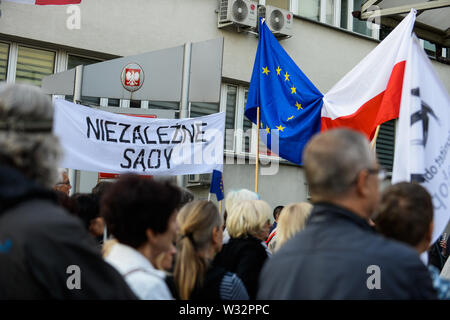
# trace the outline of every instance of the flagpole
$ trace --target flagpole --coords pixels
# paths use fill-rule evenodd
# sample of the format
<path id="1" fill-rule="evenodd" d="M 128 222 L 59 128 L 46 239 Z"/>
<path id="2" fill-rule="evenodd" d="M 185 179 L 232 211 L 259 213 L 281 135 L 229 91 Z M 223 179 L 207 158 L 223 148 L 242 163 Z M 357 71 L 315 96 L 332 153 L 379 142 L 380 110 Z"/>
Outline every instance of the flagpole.
<path id="1" fill-rule="evenodd" d="M 257 134 L 256 153 L 256 157 L 255 176 L 255 192 L 258 193 L 258 187 L 259 169 L 259 134 L 260 116 L 260 107 L 257 107 Z"/>
<path id="2" fill-rule="evenodd" d="M 222 201 L 224 200 L 220 200 L 219 203 L 219 212 L 222 216 Z"/>
<path id="3" fill-rule="evenodd" d="M 380 125 L 378 125 L 376 129 L 376 130 L 373 140 L 372 138 L 371 146 L 372 151 L 375 147 L 377 138 L 379 133 L 380 127 Z"/>
<path id="4" fill-rule="evenodd" d="M 209 193 L 208 196 L 208 202 L 211 201 L 211 193 Z"/>

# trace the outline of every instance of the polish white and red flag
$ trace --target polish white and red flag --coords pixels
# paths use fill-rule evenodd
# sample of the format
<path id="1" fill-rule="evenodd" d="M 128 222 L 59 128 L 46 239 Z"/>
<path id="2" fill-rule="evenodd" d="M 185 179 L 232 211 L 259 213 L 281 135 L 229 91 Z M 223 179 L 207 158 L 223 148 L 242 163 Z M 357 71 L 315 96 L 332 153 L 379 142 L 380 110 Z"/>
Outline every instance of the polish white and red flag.
<path id="1" fill-rule="evenodd" d="M 324 103 L 321 113 L 321 131 L 339 127 L 348 127 L 363 133 L 371 140 L 374 136 L 377 126 L 385 122 L 399 117 L 400 105 L 405 67 L 408 55 L 409 46 L 412 40 L 412 32 L 417 12 L 413 9 L 403 20 L 382 42 L 325 94 L 323 99 Z"/>
<path id="2" fill-rule="evenodd" d="M 81 0 L 5 0 L 7 1 L 21 3 L 39 5 L 61 5 L 76 4 L 80 4 L 81 2 Z"/>

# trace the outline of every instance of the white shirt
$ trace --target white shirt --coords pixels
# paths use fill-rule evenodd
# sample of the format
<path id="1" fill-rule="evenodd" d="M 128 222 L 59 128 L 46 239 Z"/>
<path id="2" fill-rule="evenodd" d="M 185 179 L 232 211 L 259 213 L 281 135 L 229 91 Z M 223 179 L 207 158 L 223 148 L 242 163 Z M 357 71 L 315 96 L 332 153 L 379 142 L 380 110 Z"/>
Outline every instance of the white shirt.
<path id="1" fill-rule="evenodd" d="M 125 279 L 127 283 L 138 298 L 144 300 L 174 300 L 165 282 L 165 272 L 155 269 L 148 259 L 132 247 L 117 242 L 112 248 L 109 255 L 104 259 L 119 271 Z"/>

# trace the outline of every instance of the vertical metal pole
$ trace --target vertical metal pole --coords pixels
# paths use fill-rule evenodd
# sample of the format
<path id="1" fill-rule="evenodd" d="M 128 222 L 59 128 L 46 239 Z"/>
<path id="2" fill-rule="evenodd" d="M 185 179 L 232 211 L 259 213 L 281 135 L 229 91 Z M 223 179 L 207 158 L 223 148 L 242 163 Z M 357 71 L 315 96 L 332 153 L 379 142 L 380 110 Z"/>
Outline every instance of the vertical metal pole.
<path id="1" fill-rule="evenodd" d="M 82 89 L 82 85 L 83 67 L 84 66 L 80 65 L 76 67 L 75 72 L 74 90 L 73 93 L 73 103 L 78 103 L 81 101 Z M 77 183 L 76 179 L 77 175 L 77 170 L 73 169 L 69 169 L 69 176 L 72 187 L 70 191 L 70 195 L 71 195 L 77 192 Z"/>
<path id="2" fill-rule="evenodd" d="M 188 118 L 189 98 L 189 91 L 190 79 L 191 65 L 192 43 L 190 42 L 186 42 L 184 48 L 183 70 L 182 87 L 180 106 L 180 118 Z M 177 182 L 178 186 L 183 187 L 185 186 L 185 176 L 181 175 L 177 175 Z"/>

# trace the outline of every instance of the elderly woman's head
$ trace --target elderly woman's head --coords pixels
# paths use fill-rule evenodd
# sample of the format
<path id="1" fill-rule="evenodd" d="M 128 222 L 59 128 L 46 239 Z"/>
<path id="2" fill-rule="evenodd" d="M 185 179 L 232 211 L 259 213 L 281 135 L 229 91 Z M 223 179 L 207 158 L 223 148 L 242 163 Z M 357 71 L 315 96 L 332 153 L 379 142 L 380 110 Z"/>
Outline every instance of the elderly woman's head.
<path id="1" fill-rule="evenodd" d="M 228 216 L 227 227 L 230 237 L 237 238 L 245 237 L 250 235 L 263 241 L 268 235 L 270 227 L 271 208 L 265 201 L 259 200 L 245 200 L 247 201 L 242 201 L 233 206 Z"/>
<path id="2" fill-rule="evenodd" d="M 38 88 L 30 85 L 20 84 L 0 84 L 0 163 L 16 168 L 29 178 L 36 181 L 45 187 L 51 188 L 58 179 L 58 161 L 61 153 L 58 140 L 52 133 L 53 106 L 50 98 L 46 95 Z"/>
<path id="3" fill-rule="evenodd" d="M 285 242 L 291 238 L 300 231 L 304 229 L 306 225 L 306 222 L 310 214 L 312 209 L 312 204 L 305 202 L 300 203 L 294 203 L 284 207 L 281 211 L 277 227 L 277 235 L 275 250 L 276 251 L 282 247 L 285 243 Z"/>

